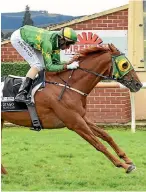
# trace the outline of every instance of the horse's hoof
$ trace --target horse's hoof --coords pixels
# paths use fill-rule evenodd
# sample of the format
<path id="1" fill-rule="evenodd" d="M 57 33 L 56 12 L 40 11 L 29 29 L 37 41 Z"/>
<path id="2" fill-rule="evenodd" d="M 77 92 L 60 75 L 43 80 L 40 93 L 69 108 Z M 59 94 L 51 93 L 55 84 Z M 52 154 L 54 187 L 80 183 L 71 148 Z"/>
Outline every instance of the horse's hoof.
<path id="1" fill-rule="evenodd" d="M 136 169 L 136 167 L 133 163 L 132 165 L 130 165 L 126 171 L 126 173 L 130 173 Z"/>

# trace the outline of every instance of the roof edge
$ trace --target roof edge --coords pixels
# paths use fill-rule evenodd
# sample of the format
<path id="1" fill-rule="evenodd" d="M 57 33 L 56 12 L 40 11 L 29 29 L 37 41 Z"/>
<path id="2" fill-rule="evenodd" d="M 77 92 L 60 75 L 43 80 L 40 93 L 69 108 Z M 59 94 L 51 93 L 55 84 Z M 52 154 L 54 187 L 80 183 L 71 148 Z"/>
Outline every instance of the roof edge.
<path id="1" fill-rule="evenodd" d="M 93 19 L 99 17 L 109 14 L 123 10 L 128 8 L 129 6 L 129 4 L 127 4 L 116 8 L 114 8 L 101 12 L 90 15 L 87 15 L 82 17 L 78 19 L 75 19 L 64 23 L 53 25 L 55 26 L 50 26 L 45 29 L 49 30 L 54 30 L 59 29 L 63 27 L 69 26 L 75 24 L 85 21 Z M 6 44 L 10 42 L 10 40 L 4 40 L 6 41 L 2 41 L 1 44 L 2 45 Z"/>
<path id="2" fill-rule="evenodd" d="M 85 21 L 89 20 L 102 16 L 116 12 L 126 9 L 129 7 L 129 4 L 127 4 L 116 8 L 114 8 L 98 13 L 97 13 L 90 15 L 84 16 L 78 19 L 75 19 L 65 23 L 54 25 L 56 26 L 50 26 L 46 28 L 49 30 L 53 30 L 57 29 L 71 25 Z"/>
<path id="3" fill-rule="evenodd" d="M 1 46 L 2 45 L 6 44 L 10 42 L 10 40 L 5 40 L 1 42 Z"/>

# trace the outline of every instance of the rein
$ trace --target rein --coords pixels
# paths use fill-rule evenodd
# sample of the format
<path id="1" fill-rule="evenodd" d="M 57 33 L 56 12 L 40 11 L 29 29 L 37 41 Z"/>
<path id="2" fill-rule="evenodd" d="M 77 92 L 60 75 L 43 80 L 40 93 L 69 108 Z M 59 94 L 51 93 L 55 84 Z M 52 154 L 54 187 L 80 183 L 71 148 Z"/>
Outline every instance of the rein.
<path id="1" fill-rule="evenodd" d="M 105 76 L 90 70 L 83 68 L 79 67 L 77 68 L 88 73 L 90 73 L 98 77 L 101 77 L 107 80 L 117 80 L 117 79 L 109 76 Z"/>
<path id="2" fill-rule="evenodd" d="M 78 67 L 78 69 L 79 69 L 86 72 L 90 73 L 98 77 L 101 77 L 107 80 L 112 80 L 117 81 L 118 79 L 113 77 L 107 76 L 102 75 L 98 73 L 84 68 Z M 116 57 L 118 57 L 122 55 L 126 55 L 123 53 L 118 54 L 120 55 L 112 55 L 112 62 L 114 65 Z"/>
<path id="3" fill-rule="evenodd" d="M 77 68 L 88 73 L 90 73 L 98 77 L 101 77 L 107 80 L 112 80 L 117 81 L 118 79 L 113 77 L 107 76 L 105 76 L 96 72 L 83 68 L 79 67 Z M 125 54 L 123 53 L 118 54 L 120 55 L 112 55 L 112 60 L 113 62 L 111 63 L 114 63 L 116 57 L 123 55 Z"/>
<path id="4" fill-rule="evenodd" d="M 64 93 L 67 88 L 76 92 L 84 96 L 85 96 L 89 95 L 85 93 L 74 88 L 73 88 L 69 85 L 69 81 L 71 78 L 74 71 L 75 70 L 72 70 L 69 77 L 68 76 L 68 80 L 66 81 L 59 76 L 59 77 L 63 82 L 65 84 L 63 84 L 56 82 L 44 81 L 49 84 L 53 84 L 56 85 L 61 86 L 63 87 L 60 94 L 58 98 L 59 102 L 61 100 Z M 111 76 L 105 76 L 96 72 L 89 70 L 85 68 L 78 67 L 77 69 L 79 69 L 86 72 L 94 75 L 98 77 L 101 77 L 107 80 L 112 80 L 121 82 L 119 81 L 121 80 L 113 77 L 114 76 L 110 77 Z M 112 62 L 114 65 L 116 57 L 121 56 L 119 55 L 123 55 L 125 54 L 121 53 L 118 55 L 112 55 L 112 61 L 114 62 Z"/>

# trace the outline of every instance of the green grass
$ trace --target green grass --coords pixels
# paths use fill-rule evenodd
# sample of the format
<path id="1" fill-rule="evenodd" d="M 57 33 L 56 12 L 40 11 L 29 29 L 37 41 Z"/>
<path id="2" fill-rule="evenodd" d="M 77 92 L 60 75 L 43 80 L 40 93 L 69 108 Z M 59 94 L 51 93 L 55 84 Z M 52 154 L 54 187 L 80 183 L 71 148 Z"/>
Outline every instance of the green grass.
<path id="1" fill-rule="evenodd" d="M 90 145 L 76 134 L 66 129 L 54 130 L 44 130 L 40 132 L 33 132 L 28 129 L 12 127 L 14 128 L 8 128 L 3 130 L 2 160 L 4 165 L 9 173 L 10 174 L 2 176 L 2 191 L 51 191 L 56 190 L 97 191 L 139 191 L 146 190 L 146 131 L 138 130 L 134 135 L 128 130 L 110 130 L 108 131 L 119 145 L 123 148 L 130 158 L 132 158 L 137 167 L 136 171 L 127 175 L 123 169 L 115 168 L 112 164 L 102 153 L 98 152 Z"/>

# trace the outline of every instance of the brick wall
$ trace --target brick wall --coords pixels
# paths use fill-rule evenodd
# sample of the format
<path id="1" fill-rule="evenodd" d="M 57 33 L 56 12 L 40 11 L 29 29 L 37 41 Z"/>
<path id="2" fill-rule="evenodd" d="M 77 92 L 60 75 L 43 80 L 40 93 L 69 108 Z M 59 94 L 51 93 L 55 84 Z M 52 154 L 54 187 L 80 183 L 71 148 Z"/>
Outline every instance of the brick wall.
<path id="1" fill-rule="evenodd" d="M 12 46 L 10 42 L 6 43 L 1 45 L 1 61 L 4 62 L 10 62 L 13 61 L 11 62 L 16 61 L 24 61 L 24 60 Z"/>
<path id="2" fill-rule="evenodd" d="M 71 27 L 75 30 L 127 30 L 128 28 L 128 9 L 127 9 L 103 16 L 90 20 L 84 21 L 80 23 L 75 24 L 70 26 Z M 1 46 L 1 61 L 7 62 L 8 61 L 23 61 L 23 59 L 16 51 L 12 46 L 11 43 L 6 43 Z"/>
<path id="3" fill-rule="evenodd" d="M 88 97 L 87 102 L 87 113 L 88 117 L 93 121 L 91 122 L 106 123 L 126 123 L 130 121 L 131 117 L 131 108 L 129 91 L 127 88 L 123 89 L 117 88 L 101 88 L 95 87 L 92 91 Z"/>
<path id="4" fill-rule="evenodd" d="M 75 30 L 127 30 L 128 28 L 128 9 L 126 9 L 114 13 L 99 17 L 94 19 L 81 22 L 70 26 L 71 27 Z"/>
<path id="5" fill-rule="evenodd" d="M 128 89 L 110 88 L 99 88 L 95 87 L 88 97 L 87 104 L 87 112 L 89 117 L 93 122 L 102 123 L 126 123 L 130 121 L 131 115 L 130 98 Z M 128 28 L 128 9 L 127 9 L 109 14 L 90 20 L 85 21 L 71 25 L 69 26 L 71 27 L 75 30 L 127 30 Z M 2 52 L 1 57 L 1 61 L 22 61 L 23 59 L 15 50 L 11 45 L 10 43 L 7 43 L 2 45 L 1 52 Z"/>

